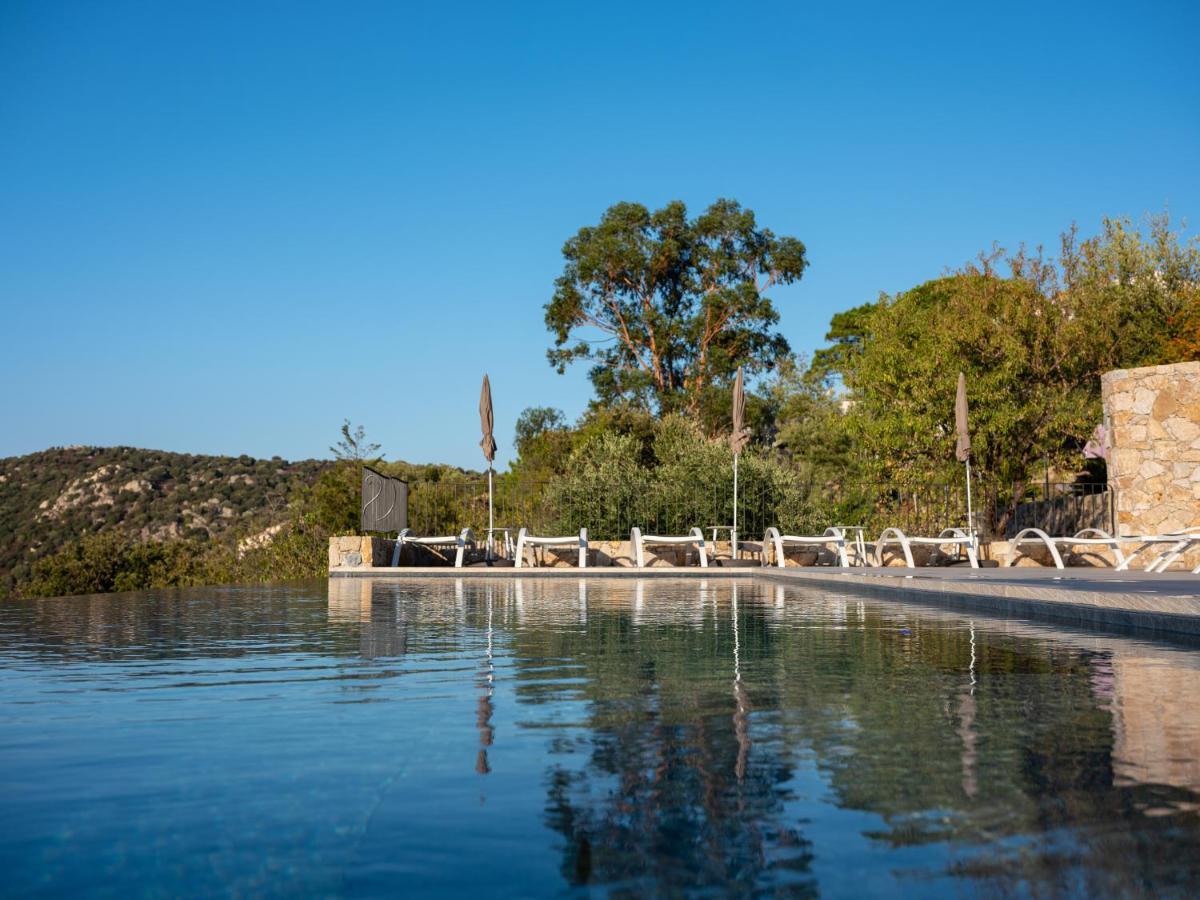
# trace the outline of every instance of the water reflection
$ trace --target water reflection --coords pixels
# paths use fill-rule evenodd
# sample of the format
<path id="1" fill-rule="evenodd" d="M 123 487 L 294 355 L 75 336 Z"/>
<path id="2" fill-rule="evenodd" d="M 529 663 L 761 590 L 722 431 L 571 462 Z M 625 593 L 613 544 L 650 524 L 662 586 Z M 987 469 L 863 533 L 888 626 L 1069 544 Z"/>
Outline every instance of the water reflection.
<path id="1" fill-rule="evenodd" d="M 970 620 L 968 624 L 970 639 L 970 657 L 968 673 L 968 681 L 961 695 L 958 709 L 959 727 L 957 732 L 962 742 L 961 761 L 963 794 L 969 798 L 974 798 L 979 790 L 976 773 L 977 749 L 977 736 L 974 728 L 976 713 L 975 693 L 976 683 L 975 667 L 977 659 L 974 621 Z"/>
<path id="2" fill-rule="evenodd" d="M 540 680 L 521 660 L 572 659 L 580 668 L 588 706 L 585 762 L 578 741 L 550 748 L 546 822 L 566 839 L 561 872 L 572 883 L 618 884 L 650 872 L 661 886 L 750 885 L 816 889 L 812 866 L 819 845 L 794 806 L 819 814 L 823 801 L 798 788 L 815 777 L 831 791 L 834 807 L 873 814 L 868 840 L 912 857 L 914 872 L 930 865 L 921 848 L 940 849 L 939 874 L 982 882 L 1005 892 L 1066 885 L 1071 890 L 1126 891 L 1151 882 L 1167 890 L 1191 883 L 1198 834 L 1195 803 L 1200 794 L 1200 748 L 1196 714 L 1180 698 L 1196 695 L 1200 674 L 1196 653 L 1128 640 L 843 597 L 803 595 L 790 588 L 724 581 L 664 585 L 643 579 L 598 587 L 581 579 L 569 591 L 557 580 L 509 583 L 514 614 L 501 618 L 518 665 L 511 674 L 518 685 Z M 551 702 L 540 687 L 517 694 L 520 704 Z"/>
<path id="3" fill-rule="evenodd" d="M 43 837 L 0 835 L 0 862 L 20 868 L 55 835 L 93 833 L 96 848 L 140 846 L 136 835 L 112 834 L 154 806 L 77 823 L 78 805 L 42 799 L 27 784 L 84 796 L 105 780 L 92 754 L 97 734 L 141 747 L 187 747 L 178 765 L 163 764 L 160 803 L 200 771 L 206 805 L 143 823 L 150 833 L 192 835 L 298 873 L 329 859 L 349 873 L 329 893 L 382 894 L 405 889 L 497 891 L 496 871 L 545 865 L 537 881 L 500 880 L 511 894 L 555 893 L 564 884 L 630 892 L 880 893 L 901 888 L 927 897 L 974 891 L 1004 894 L 1190 894 L 1196 886 L 1200 845 L 1200 656 L 1195 649 L 747 581 L 436 579 L 425 580 L 331 579 L 326 592 L 292 588 L 232 589 L 0 604 L 0 769 L 10 778 L 13 815 L 49 825 Z M 261 821 L 313 824 L 314 846 L 291 840 L 267 848 Z M 436 857 L 469 833 L 478 871 Z M 220 820 L 226 830 L 248 804 L 257 810 L 255 821 L 216 840 L 205 828 Z M 203 730 L 198 712 L 215 692 L 220 734 Z M 22 751 L 49 728 L 54 754 Z M 277 771 L 280 786 L 270 794 L 251 787 Z M 241 700 L 262 704 L 258 718 L 238 712 Z M 122 691 L 131 700 L 118 716 L 107 712 Z M 120 866 L 95 848 L 94 868 Z M 240 868 L 222 857 L 223 871 L 240 878 Z"/>
<path id="4" fill-rule="evenodd" d="M 485 585 L 487 618 L 486 634 L 487 638 L 486 655 L 479 682 L 481 693 L 477 708 L 476 724 L 479 730 L 479 738 L 480 748 L 477 756 L 475 769 L 478 774 L 485 775 L 491 772 L 487 751 L 494 741 L 495 735 L 492 719 L 495 710 L 493 703 L 495 674 L 493 612 L 494 594 L 493 585 Z M 456 585 L 456 590 L 461 594 L 462 584 L 460 579 Z"/>

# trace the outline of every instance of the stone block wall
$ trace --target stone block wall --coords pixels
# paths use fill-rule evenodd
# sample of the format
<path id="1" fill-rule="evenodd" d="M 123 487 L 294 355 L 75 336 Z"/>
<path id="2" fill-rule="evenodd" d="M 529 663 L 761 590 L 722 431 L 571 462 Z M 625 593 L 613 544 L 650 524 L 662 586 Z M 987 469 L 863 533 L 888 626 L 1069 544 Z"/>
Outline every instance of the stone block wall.
<path id="1" fill-rule="evenodd" d="M 390 566 L 395 547 L 395 539 L 353 536 L 334 536 L 329 539 L 329 569 Z M 590 541 L 589 546 L 588 567 L 631 567 L 635 564 L 633 551 L 629 541 Z M 668 566 L 697 565 L 695 550 L 682 546 L 657 546 L 646 548 L 646 566 Z M 435 567 L 453 565 L 453 549 L 442 551 L 408 544 L 401 560 L 401 566 Z M 526 555 L 526 564 L 553 567 L 575 567 L 579 552 L 574 548 L 530 548 Z M 739 558 L 755 560 L 759 558 L 760 543 L 743 541 L 739 547 Z M 731 550 L 729 541 L 705 544 L 708 554 L 728 558 Z M 480 545 L 466 553 L 463 561 L 468 565 L 484 561 L 484 547 Z M 497 548 L 498 556 L 503 559 L 505 554 L 502 546 Z"/>
<path id="2" fill-rule="evenodd" d="M 329 568 L 368 566 L 390 566 L 395 546 L 395 541 L 376 537 L 352 535 L 354 536 L 334 536 L 329 539 Z"/>
<path id="3" fill-rule="evenodd" d="M 1111 447 L 1108 462 L 1109 487 L 1115 494 L 1118 532 L 1125 535 L 1164 533 L 1200 526 L 1200 361 L 1171 365 L 1112 371 L 1102 376 L 1102 397 Z"/>
<path id="4" fill-rule="evenodd" d="M 329 538 L 329 566 L 330 570 L 363 567 L 390 567 L 395 545 L 394 539 L 354 536 L 337 536 Z M 631 567 L 636 564 L 630 541 L 591 541 L 589 545 L 588 566 L 592 568 L 615 567 Z M 648 567 L 697 566 L 695 549 L 681 545 L 669 546 L 647 546 L 646 561 Z M 526 566 L 575 568 L 579 554 L 575 548 L 530 548 L 526 556 Z M 400 566 L 438 567 L 453 565 L 453 549 L 444 552 L 408 545 Z M 836 555 L 828 548 L 802 548 L 788 547 L 784 566 L 837 565 Z M 761 560 L 762 542 L 755 540 L 739 541 L 738 559 L 755 563 Z M 730 541 L 705 542 L 710 559 L 728 560 L 732 556 Z M 981 557 L 1003 559 L 1007 545 L 1002 543 L 981 546 Z M 922 564 L 932 563 L 938 555 L 931 547 L 913 547 L 914 557 Z M 468 565 L 483 562 L 485 550 L 480 546 L 466 554 L 464 562 Z M 902 556 L 897 549 L 885 561 L 885 565 L 904 565 Z M 1028 548 L 1031 557 L 1019 564 L 1036 565 L 1036 548 Z M 773 548 L 768 548 L 768 563 L 775 564 Z M 502 560 L 505 555 L 503 548 L 498 546 L 498 555 Z"/>

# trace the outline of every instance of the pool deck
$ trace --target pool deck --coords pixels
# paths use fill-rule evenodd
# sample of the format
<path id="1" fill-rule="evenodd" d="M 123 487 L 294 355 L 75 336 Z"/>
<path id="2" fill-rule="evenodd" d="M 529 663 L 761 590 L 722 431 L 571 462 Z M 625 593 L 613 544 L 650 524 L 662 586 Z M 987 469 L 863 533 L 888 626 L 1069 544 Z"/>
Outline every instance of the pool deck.
<path id="1" fill-rule="evenodd" d="M 396 568 L 361 567 L 330 569 L 330 577 L 495 579 L 516 577 L 537 579 L 586 578 L 654 579 L 665 578 L 707 579 L 752 578 L 779 584 L 818 586 L 882 598 L 975 609 L 1013 617 L 1043 619 L 1098 628 L 1139 629 L 1200 636 L 1200 576 L 1181 573 L 1150 574 L 1099 568 L 1014 568 L 974 569 L 959 567 L 906 569 L 900 568 L 776 567 L 604 567 L 584 569 L 495 567 L 437 568 L 400 567 Z"/>
<path id="2" fill-rule="evenodd" d="M 825 586 L 879 597 L 973 609 L 1014 617 L 1050 620 L 1080 626 L 1126 629 L 1131 628 L 1200 636 L 1200 577 L 1184 573 L 1151 574 L 1083 568 L 1061 570 L 1024 568 L 1002 569 L 935 568 L 911 570 L 888 568 L 822 570 L 812 569 L 760 569 L 760 577 L 782 583 L 801 583 Z"/>

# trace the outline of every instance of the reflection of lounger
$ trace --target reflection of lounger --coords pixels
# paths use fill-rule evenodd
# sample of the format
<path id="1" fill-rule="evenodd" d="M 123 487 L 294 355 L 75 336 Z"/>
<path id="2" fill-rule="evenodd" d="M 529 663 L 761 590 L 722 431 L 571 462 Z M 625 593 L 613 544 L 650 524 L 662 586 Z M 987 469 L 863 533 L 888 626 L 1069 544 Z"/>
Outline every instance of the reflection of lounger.
<path id="1" fill-rule="evenodd" d="M 898 528 L 889 528 L 884 530 L 876 545 L 876 560 L 878 565 L 883 566 L 885 549 L 889 545 L 900 545 L 908 568 L 916 568 L 911 549 L 912 545 L 932 546 L 940 549 L 946 546 L 954 546 L 959 549 L 965 549 L 972 568 L 979 568 L 975 537 L 958 528 L 946 528 L 936 537 L 910 537 Z"/>
<path id="2" fill-rule="evenodd" d="M 528 534 L 527 528 L 523 527 L 519 530 L 516 546 L 514 568 L 521 568 L 524 563 L 525 548 L 529 546 L 556 547 L 578 547 L 578 568 L 585 568 L 587 563 L 587 553 L 588 545 L 586 528 L 581 528 L 578 535 L 571 535 L 560 537 L 539 537 Z"/>
<path id="3" fill-rule="evenodd" d="M 644 545 L 695 545 L 698 551 L 700 565 L 703 569 L 708 567 L 707 558 L 703 534 L 699 527 L 692 527 L 686 536 L 643 535 L 639 527 L 634 527 L 631 531 L 631 542 L 635 555 L 636 566 L 642 569 L 645 565 L 644 554 Z"/>
<path id="4" fill-rule="evenodd" d="M 776 527 L 769 527 L 764 535 L 761 558 L 763 567 L 768 565 L 769 547 L 774 547 L 777 568 L 785 568 L 784 546 L 831 546 L 836 550 L 839 566 L 849 567 L 844 531 L 836 527 L 827 528 L 821 536 L 782 535 Z"/>
<path id="5" fill-rule="evenodd" d="M 1060 548 L 1065 548 L 1069 551 L 1076 546 L 1106 546 L 1113 552 L 1115 571 L 1126 571 L 1138 555 L 1154 547 L 1161 547 L 1145 566 L 1144 571 L 1150 573 L 1164 572 L 1182 555 L 1194 546 L 1200 546 L 1200 529 L 1192 529 L 1176 533 L 1123 537 L 1114 537 L 1099 529 L 1085 529 L 1070 537 L 1053 537 L 1039 528 L 1026 528 L 1010 540 L 1006 566 L 1014 565 L 1020 554 L 1019 547 L 1024 544 L 1041 544 L 1047 547 L 1056 568 L 1062 569 L 1066 567 Z M 1121 543 L 1135 543 L 1140 545 L 1126 557 L 1121 548 Z M 1197 565 L 1192 574 L 1200 574 L 1200 565 Z"/>
<path id="6" fill-rule="evenodd" d="M 393 568 L 399 565 L 402 548 L 406 545 L 416 545 L 433 548 L 456 548 L 454 567 L 462 568 L 465 550 L 468 546 L 473 550 L 476 544 L 472 529 L 464 528 L 458 536 L 418 537 L 413 535 L 409 529 L 404 529 L 399 533 L 393 555 L 392 564 Z"/>

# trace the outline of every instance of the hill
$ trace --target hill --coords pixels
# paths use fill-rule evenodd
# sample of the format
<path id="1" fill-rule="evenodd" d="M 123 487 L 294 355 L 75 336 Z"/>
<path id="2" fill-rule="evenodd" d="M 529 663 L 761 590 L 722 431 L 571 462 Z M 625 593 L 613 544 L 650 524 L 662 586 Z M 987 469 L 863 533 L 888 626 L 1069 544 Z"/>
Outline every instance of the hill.
<path id="1" fill-rule="evenodd" d="M 32 562 L 62 549 L 86 534 L 117 531 L 141 542 L 184 538 L 200 542 L 255 534 L 285 518 L 290 499 L 313 484 L 334 462 L 327 460 L 288 461 L 278 457 L 267 460 L 241 457 L 195 455 L 126 447 L 73 447 L 51 449 L 23 456 L 0 459 L 0 593 L 28 577 Z"/>

